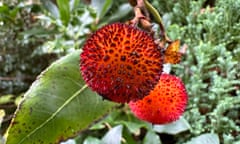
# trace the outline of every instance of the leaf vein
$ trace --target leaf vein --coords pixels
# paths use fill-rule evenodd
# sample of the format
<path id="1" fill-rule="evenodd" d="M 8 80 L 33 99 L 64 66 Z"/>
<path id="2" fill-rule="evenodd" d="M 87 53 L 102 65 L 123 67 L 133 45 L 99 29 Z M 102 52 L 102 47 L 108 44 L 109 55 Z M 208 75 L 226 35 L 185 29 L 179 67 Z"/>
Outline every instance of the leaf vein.
<path id="1" fill-rule="evenodd" d="M 19 142 L 19 144 L 23 143 L 25 139 L 26 139 L 35 133 L 35 132 L 43 127 L 57 115 L 64 107 L 68 104 L 76 97 L 87 88 L 87 85 L 84 85 L 81 89 L 74 93 L 66 102 L 62 104 L 63 105 L 59 107 L 47 120 L 37 127 L 25 137 Z"/>

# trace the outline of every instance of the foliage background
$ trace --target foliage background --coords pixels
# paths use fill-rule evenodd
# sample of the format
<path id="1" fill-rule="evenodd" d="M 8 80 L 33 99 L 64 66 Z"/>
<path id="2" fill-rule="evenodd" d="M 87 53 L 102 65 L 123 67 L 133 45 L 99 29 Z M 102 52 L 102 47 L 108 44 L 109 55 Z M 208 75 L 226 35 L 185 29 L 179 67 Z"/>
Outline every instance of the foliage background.
<path id="1" fill-rule="evenodd" d="M 180 64 L 172 66 L 171 73 L 181 77 L 186 85 L 189 96 L 189 102 L 188 107 L 182 119 L 175 125 L 171 125 L 167 127 L 156 126 L 137 120 L 130 112 L 127 106 L 122 106 L 113 111 L 103 119 L 68 142 L 69 143 L 99 143 L 102 141 L 108 141 L 108 137 L 115 136 L 121 134 L 119 140 L 123 143 L 159 143 L 168 144 L 195 143 L 200 142 L 204 143 L 203 138 L 206 142 L 230 144 L 240 144 L 240 138 L 240 50 L 240 0 L 205 0 L 191 1 L 187 0 L 177 1 L 152 0 L 151 2 L 158 10 L 161 14 L 168 33 L 169 37 L 173 39 L 179 39 L 188 46 L 187 52 Z M 37 75 L 55 60 L 80 48 L 89 34 L 103 25 L 117 21 L 123 22 L 134 17 L 131 7 L 126 0 L 121 0 L 117 1 L 109 0 L 99 1 L 95 0 L 89 1 L 71 0 L 68 7 L 64 7 L 67 1 L 27 1 L 9 0 L 0 2 L 0 105 L 1 135 L 4 135 L 18 103 L 24 93 L 35 79 Z"/>

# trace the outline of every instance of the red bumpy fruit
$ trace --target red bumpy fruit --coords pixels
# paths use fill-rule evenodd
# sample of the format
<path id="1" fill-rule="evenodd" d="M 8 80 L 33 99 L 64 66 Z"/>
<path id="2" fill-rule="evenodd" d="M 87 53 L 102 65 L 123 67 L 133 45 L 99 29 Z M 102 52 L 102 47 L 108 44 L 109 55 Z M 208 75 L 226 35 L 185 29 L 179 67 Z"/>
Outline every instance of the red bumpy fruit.
<path id="1" fill-rule="evenodd" d="M 172 75 L 166 74 L 162 74 L 160 78 L 159 82 L 154 89 L 154 90 L 151 91 L 149 95 L 140 100 L 134 102 L 130 102 L 129 105 L 133 113 L 140 119 L 150 122 L 154 124 L 164 124 L 172 122 L 178 119 L 183 113 L 187 104 L 188 97 L 183 82 L 177 77 Z"/>
<path id="2" fill-rule="evenodd" d="M 154 41 L 153 37 L 147 33 L 135 27 L 125 24 L 117 23 L 113 23 L 115 24 L 110 24 L 103 27 L 98 30 L 87 39 L 82 51 L 81 56 L 80 68 L 84 79 L 90 88 L 105 98 L 113 101 L 123 103 L 132 100 L 134 101 L 140 99 L 149 94 L 151 90 L 155 87 L 160 77 L 162 70 L 162 56 L 160 51 Z"/>

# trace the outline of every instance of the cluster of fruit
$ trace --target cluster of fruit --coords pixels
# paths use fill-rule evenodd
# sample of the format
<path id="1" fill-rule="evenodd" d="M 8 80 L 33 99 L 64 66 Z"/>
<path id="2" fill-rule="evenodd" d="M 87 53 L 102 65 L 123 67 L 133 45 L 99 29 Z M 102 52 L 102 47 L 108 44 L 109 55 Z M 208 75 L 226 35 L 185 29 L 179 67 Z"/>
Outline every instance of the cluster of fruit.
<path id="1" fill-rule="evenodd" d="M 180 78 L 173 75 L 167 74 L 162 72 L 164 63 L 177 63 L 179 60 L 179 54 L 171 44 L 164 50 L 157 44 L 153 36 L 137 27 L 128 24 L 118 23 L 112 23 L 114 24 L 109 24 L 103 27 L 98 30 L 88 38 L 83 48 L 83 52 L 81 53 L 80 68 L 83 77 L 89 87 L 94 91 L 95 91 L 104 98 L 119 103 L 128 103 L 132 112 L 140 119 L 156 124 L 165 124 L 177 120 L 183 113 L 187 104 L 188 97 L 183 83 Z M 179 44 L 179 40 L 173 45 Z"/>

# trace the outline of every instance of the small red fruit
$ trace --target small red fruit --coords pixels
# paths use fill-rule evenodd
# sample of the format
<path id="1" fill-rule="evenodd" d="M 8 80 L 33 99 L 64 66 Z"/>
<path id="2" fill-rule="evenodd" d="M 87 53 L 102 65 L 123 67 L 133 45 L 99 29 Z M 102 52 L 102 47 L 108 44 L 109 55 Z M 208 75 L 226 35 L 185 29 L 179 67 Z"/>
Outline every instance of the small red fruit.
<path id="1" fill-rule="evenodd" d="M 147 33 L 135 27 L 125 24 L 117 23 L 113 23 L 115 24 L 110 24 L 103 27 L 98 30 L 93 34 L 90 37 L 86 42 L 83 48 L 83 52 L 81 53 L 81 57 L 80 68 L 84 79 L 90 88 L 105 98 L 113 101 L 123 103 L 128 102 L 131 100 L 136 100 L 141 99 L 145 96 L 148 95 L 158 82 L 162 71 L 162 56 L 160 51 L 154 41 L 153 37 Z"/>
<path id="2" fill-rule="evenodd" d="M 140 100 L 133 102 L 132 100 L 129 104 L 130 108 L 135 115 L 140 119 L 150 122 L 154 124 L 164 124 L 172 122 L 178 119 L 183 113 L 187 104 L 188 97 L 186 91 L 185 87 L 181 79 L 175 76 L 167 74 L 162 74 L 160 78 L 159 82 L 154 89 L 154 90 L 151 91 L 149 95 Z"/>

